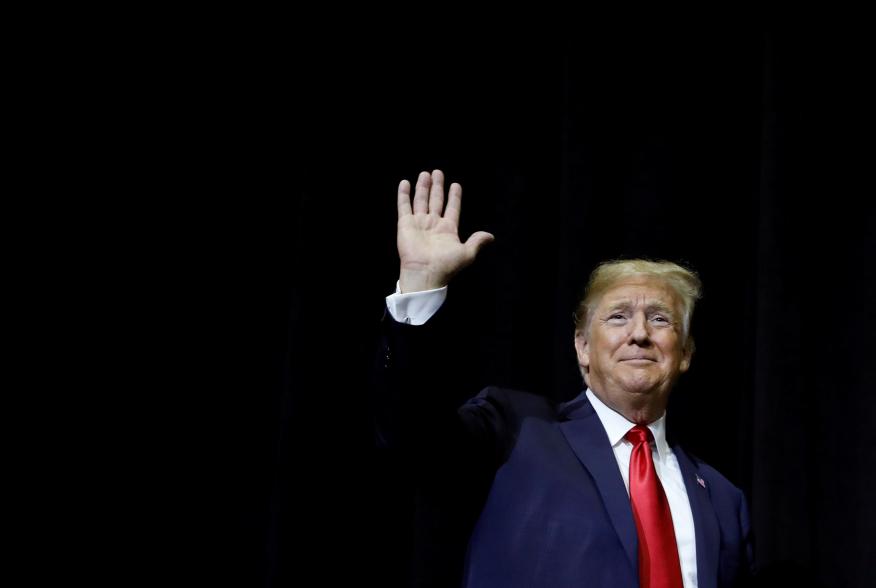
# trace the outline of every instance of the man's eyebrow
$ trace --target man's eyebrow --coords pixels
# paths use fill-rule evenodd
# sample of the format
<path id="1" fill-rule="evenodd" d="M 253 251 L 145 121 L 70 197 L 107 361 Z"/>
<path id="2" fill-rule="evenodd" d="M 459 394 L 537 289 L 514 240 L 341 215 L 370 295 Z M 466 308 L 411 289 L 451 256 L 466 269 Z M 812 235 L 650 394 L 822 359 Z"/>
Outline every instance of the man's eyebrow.
<path id="1" fill-rule="evenodd" d="M 668 314 L 673 315 L 675 314 L 674 310 L 668 305 L 664 303 L 660 302 L 651 302 L 646 307 L 646 311 L 656 311 Z"/>
<path id="2" fill-rule="evenodd" d="M 675 312 L 670 305 L 659 301 L 654 301 L 648 303 L 645 307 L 646 312 L 651 312 L 656 311 L 672 315 L 676 313 Z M 632 300 L 628 299 L 619 299 L 614 301 L 610 301 L 606 308 L 606 312 L 610 312 L 616 310 L 627 309 L 633 306 Z"/>
<path id="3" fill-rule="evenodd" d="M 621 299 L 613 301 L 609 301 L 609 305 L 607 306 L 607 310 L 614 310 L 628 308 L 632 305 L 632 301 L 628 299 Z"/>

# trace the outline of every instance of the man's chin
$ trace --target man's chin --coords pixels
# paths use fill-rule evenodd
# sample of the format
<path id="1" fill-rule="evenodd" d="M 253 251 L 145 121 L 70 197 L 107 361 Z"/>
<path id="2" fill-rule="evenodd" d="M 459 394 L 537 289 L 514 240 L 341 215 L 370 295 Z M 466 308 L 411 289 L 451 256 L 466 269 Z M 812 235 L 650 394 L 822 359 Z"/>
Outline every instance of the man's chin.
<path id="1" fill-rule="evenodd" d="M 620 382 L 621 386 L 625 393 L 636 396 L 653 396 L 659 393 L 659 383 L 650 378 L 631 378 Z"/>

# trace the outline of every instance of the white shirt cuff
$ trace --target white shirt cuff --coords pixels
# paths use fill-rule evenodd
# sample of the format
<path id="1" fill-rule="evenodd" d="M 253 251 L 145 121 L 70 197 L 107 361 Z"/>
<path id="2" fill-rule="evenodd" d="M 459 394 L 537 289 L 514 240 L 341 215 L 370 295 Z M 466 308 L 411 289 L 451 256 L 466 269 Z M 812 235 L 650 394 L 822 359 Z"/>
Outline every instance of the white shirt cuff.
<path id="1" fill-rule="evenodd" d="M 428 321 L 438 310 L 445 301 L 447 293 L 447 286 L 435 289 L 404 294 L 400 292 L 400 284 L 397 280 L 396 292 L 386 297 L 387 307 L 391 315 L 397 322 L 414 325 L 421 325 Z"/>

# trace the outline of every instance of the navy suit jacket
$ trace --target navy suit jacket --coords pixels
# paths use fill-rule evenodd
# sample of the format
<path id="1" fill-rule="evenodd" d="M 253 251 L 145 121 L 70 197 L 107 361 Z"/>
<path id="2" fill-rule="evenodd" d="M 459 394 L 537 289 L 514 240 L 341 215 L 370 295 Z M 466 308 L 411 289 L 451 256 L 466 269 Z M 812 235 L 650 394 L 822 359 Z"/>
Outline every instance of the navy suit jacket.
<path id="1" fill-rule="evenodd" d="M 468 544 L 462 585 L 473 588 L 552 587 L 638 587 L 637 534 L 627 491 L 604 427 L 583 392 L 571 401 L 558 404 L 540 395 L 490 386 L 460 406 L 437 374 L 435 365 L 451 365 L 445 358 L 446 342 L 435 346 L 442 319 L 416 327 L 400 324 L 385 315 L 380 359 L 377 411 L 378 444 L 386 447 L 403 446 L 428 470 L 457 471 L 459 484 L 476 486 L 476 471 L 489 471 L 482 507 Z M 695 526 L 698 587 L 723 588 L 746 584 L 753 570 L 749 517 L 743 493 L 714 469 L 673 444 L 686 487 Z"/>

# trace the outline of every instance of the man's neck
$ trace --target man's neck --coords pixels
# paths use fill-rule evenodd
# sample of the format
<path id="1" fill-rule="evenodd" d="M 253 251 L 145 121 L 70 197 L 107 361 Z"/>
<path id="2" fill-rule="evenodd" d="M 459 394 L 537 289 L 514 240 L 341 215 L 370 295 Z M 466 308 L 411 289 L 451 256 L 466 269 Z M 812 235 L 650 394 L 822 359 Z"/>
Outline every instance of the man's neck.
<path id="1" fill-rule="evenodd" d="M 647 425 L 652 423 L 662 417 L 665 412 L 665 405 L 658 405 L 646 402 L 623 406 L 619 406 L 615 403 L 611 402 L 606 396 L 591 388 L 590 388 L 596 397 L 609 408 L 618 413 L 631 422 L 642 425 Z"/>

